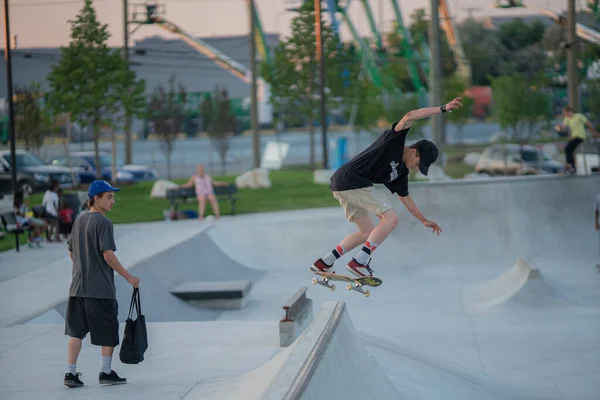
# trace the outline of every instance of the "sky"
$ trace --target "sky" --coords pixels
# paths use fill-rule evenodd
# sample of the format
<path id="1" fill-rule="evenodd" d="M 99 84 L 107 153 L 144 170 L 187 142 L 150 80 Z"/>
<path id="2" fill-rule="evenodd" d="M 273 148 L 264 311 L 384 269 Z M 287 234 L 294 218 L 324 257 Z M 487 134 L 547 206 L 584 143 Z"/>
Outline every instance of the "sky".
<path id="1" fill-rule="evenodd" d="M 17 48 L 46 47 L 55 47 L 67 45 L 69 41 L 70 27 L 69 20 L 74 19 L 83 4 L 83 0 L 9 0 L 9 10 L 11 34 L 17 36 Z M 248 16 L 245 0 L 164 0 L 158 4 L 165 4 L 166 18 L 190 33 L 200 37 L 214 36 L 245 35 L 249 30 Z M 467 17 L 468 7 L 474 17 L 533 14 L 536 6 L 559 12 L 566 10 L 567 0 L 524 0 L 529 9 L 509 10 L 492 9 L 493 0 L 449 0 L 450 11 L 457 20 Z M 294 12 L 286 10 L 294 0 L 255 0 L 259 11 L 264 32 L 289 35 L 289 22 L 294 16 Z M 108 24 L 111 35 L 109 46 L 123 46 L 123 0 L 94 0 L 94 5 L 102 23 Z M 370 0 L 371 8 L 377 23 L 389 31 L 394 15 L 391 0 Z M 361 33 L 366 35 L 370 31 L 367 18 L 360 0 L 354 0 L 350 6 L 350 17 Z M 174 37 L 157 27 L 152 25 L 139 27 L 132 35 L 130 44 L 149 36 Z M 429 11 L 429 0 L 398 0 L 402 10 L 404 22 L 408 23 L 410 14 L 417 8 L 425 8 Z M 349 38 L 349 32 L 342 28 L 342 38 Z M 576 0 L 581 7 L 587 0 Z M 136 0 L 130 0 L 130 6 L 134 5 Z M 4 33 L 3 18 L 0 25 Z M 136 5 L 143 5 L 141 0 Z"/>

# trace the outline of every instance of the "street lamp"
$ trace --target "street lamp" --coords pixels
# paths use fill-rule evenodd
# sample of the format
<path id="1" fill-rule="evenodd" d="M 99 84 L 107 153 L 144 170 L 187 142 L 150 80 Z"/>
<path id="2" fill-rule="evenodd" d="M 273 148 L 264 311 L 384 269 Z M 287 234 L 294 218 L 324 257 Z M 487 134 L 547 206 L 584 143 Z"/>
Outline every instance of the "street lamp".
<path id="1" fill-rule="evenodd" d="M 14 120 L 13 88 L 12 81 L 12 70 L 11 51 L 10 40 L 9 9 L 8 0 L 4 0 L 4 13 L 5 35 L 5 59 L 6 71 L 7 89 L 8 111 L 9 133 L 10 136 L 11 170 L 12 175 L 11 184 L 13 195 L 17 193 L 17 181 L 16 144 Z"/>

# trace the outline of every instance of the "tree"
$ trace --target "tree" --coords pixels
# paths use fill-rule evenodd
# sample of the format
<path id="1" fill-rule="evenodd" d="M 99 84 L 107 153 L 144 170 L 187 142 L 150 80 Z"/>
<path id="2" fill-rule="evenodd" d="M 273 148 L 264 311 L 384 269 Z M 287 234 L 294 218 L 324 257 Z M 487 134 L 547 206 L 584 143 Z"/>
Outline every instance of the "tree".
<path id="1" fill-rule="evenodd" d="M 205 127 L 209 135 L 212 145 L 218 150 L 221 161 L 221 174 L 225 174 L 226 170 L 226 156 L 229 149 L 229 140 L 235 128 L 235 118 L 232 111 L 231 102 L 226 89 L 218 86 L 215 89 L 213 98 L 206 97 L 201 105 L 201 115 L 206 116 L 205 123 Z"/>
<path id="2" fill-rule="evenodd" d="M 379 95 L 379 91 L 369 79 L 364 74 L 360 74 L 358 80 L 353 83 L 351 95 L 347 97 L 344 109 L 345 117 L 349 119 L 351 125 L 353 130 L 357 136 L 356 145 L 356 153 L 359 152 L 359 145 L 358 136 L 362 130 L 370 131 L 376 124 L 378 119 L 383 116 L 383 104 Z"/>
<path id="3" fill-rule="evenodd" d="M 116 81 L 119 105 L 123 112 L 124 118 L 124 131 L 127 137 L 129 137 L 131 129 L 132 122 L 134 118 L 144 118 L 147 109 L 145 92 L 146 88 L 145 81 L 137 78 L 135 71 L 131 69 L 128 61 L 124 59 L 118 72 L 118 77 Z M 132 163 L 131 156 L 126 149 L 126 163 Z"/>
<path id="4" fill-rule="evenodd" d="M 45 116 L 40 104 L 42 94 L 38 83 L 34 82 L 28 87 L 15 88 L 14 98 L 15 98 L 14 104 L 15 124 L 16 137 L 20 140 L 24 141 L 26 150 L 33 148 L 37 153 L 43 144 L 47 125 L 45 124 L 46 120 Z"/>
<path id="5" fill-rule="evenodd" d="M 115 85 L 122 66 L 122 60 L 119 52 L 108 49 L 107 42 L 109 37 L 108 26 L 99 22 L 91 0 L 86 0 L 75 20 L 71 22 L 71 41 L 67 47 L 61 47 L 61 57 L 59 62 L 51 67 L 48 79 L 51 90 L 48 97 L 49 104 L 55 113 L 70 113 L 72 119 L 83 128 L 90 126 L 93 128 L 94 136 L 95 161 L 98 180 L 103 176 L 100 166 L 99 147 L 100 130 L 102 126 L 110 123 L 117 110 L 118 102 L 118 92 Z"/>
<path id="6" fill-rule="evenodd" d="M 155 89 L 151 97 L 148 108 L 148 118 L 154 126 L 154 131 L 157 135 L 161 144 L 161 148 L 165 155 L 167 163 L 167 176 L 171 180 L 171 157 L 174 147 L 174 143 L 178 134 L 182 128 L 185 111 L 186 91 L 181 85 L 177 91 L 176 86 L 175 77 L 171 76 L 169 80 L 169 90 L 168 92 L 161 86 Z"/>
<path id="7" fill-rule="evenodd" d="M 500 62 L 505 51 L 497 35 L 493 30 L 486 28 L 483 24 L 472 19 L 468 19 L 457 27 L 460 36 L 466 58 L 470 61 L 472 72 L 472 81 L 474 85 L 488 85 L 490 82 L 487 75 L 494 77 L 500 74 L 499 70 Z"/>
<path id="8" fill-rule="evenodd" d="M 549 122 L 553 116 L 551 100 L 551 94 L 544 91 L 539 87 L 532 86 L 527 91 L 527 97 L 525 100 L 525 111 L 523 120 L 527 131 L 526 136 L 523 141 L 525 142 L 531 139 L 538 131 L 541 124 Z"/>
<path id="9" fill-rule="evenodd" d="M 262 64 L 262 73 L 265 80 L 271 87 L 271 101 L 277 114 L 293 108 L 297 110 L 302 114 L 309 125 L 310 139 L 310 167 L 315 168 L 315 122 L 320 115 L 319 98 L 319 68 L 316 51 L 314 1 L 304 1 L 297 16 L 291 22 L 291 36 L 282 39 L 274 50 L 272 64 Z M 322 33 L 323 45 L 323 55 L 326 59 L 326 91 L 329 104 L 334 104 L 332 99 L 343 95 L 347 88 L 344 84 L 345 79 L 352 83 L 356 75 L 344 78 L 341 73 L 348 68 L 350 64 L 346 49 L 340 44 L 339 39 L 328 24 L 323 23 Z"/>
<path id="10" fill-rule="evenodd" d="M 517 76 L 503 76 L 496 78 L 492 78 L 492 85 L 495 115 L 497 121 L 503 129 L 510 129 L 513 139 L 519 138 L 522 130 L 522 122 L 525 118 L 526 108 L 525 100 L 527 96 L 527 82 L 523 77 Z"/>
<path id="11" fill-rule="evenodd" d="M 466 95 L 467 83 L 459 77 L 455 75 L 444 80 L 443 85 L 443 97 L 450 99 L 461 96 L 463 107 L 446 114 L 446 119 L 450 122 L 454 123 L 457 126 L 459 139 L 462 139 L 462 130 L 471 115 L 474 102 L 473 97 Z"/>
<path id="12" fill-rule="evenodd" d="M 492 85 L 495 106 L 496 118 L 499 124 L 504 128 L 510 128 L 512 132 L 512 139 L 517 140 L 523 143 L 528 141 L 537 130 L 540 123 L 547 121 L 552 117 L 551 102 L 550 104 L 551 97 L 539 87 L 535 81 L 528 80 L 521 76 L 503 76 L 505 77 L 493 78 Z"/>

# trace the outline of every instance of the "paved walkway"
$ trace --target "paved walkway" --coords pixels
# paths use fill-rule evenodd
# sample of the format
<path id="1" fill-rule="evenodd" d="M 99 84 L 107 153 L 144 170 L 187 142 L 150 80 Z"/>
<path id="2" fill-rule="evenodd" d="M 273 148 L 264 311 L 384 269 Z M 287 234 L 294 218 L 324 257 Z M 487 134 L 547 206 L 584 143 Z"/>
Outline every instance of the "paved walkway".
<path id="1" fill-rule="evenodd" d="M 50 243 L 43 249 L 32 249 L 24 248 L 22 252 L 11 251 L 0 253 L 0 316 L 0 327 L 10 326 L 30 319 L 65 301 L 68 297 L 68 289 L 71 279 L 71 263 L 65 243 Z M 164 222 L 124 225 L 115 225 L 115 234 L 118 238 L 116 254 L 125 268 L 130 268 L 199 234 L 212 225 L 209 221 L 201 223 L 196 220 L 188 220 L 175 223 Z"/>

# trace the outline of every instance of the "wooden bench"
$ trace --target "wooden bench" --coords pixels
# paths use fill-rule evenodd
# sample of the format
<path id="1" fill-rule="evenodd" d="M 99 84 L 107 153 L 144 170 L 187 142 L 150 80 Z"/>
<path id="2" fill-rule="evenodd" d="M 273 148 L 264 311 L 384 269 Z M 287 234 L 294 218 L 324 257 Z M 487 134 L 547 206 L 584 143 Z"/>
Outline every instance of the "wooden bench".
<path id="1" fill-rule="evenodd" d="M 248 299 L 247 294 L 250 292 L 252 285 L 251 281 L 245 280 L 236 280 L 232 281 L 196 281 L 184 282 L 169 291 L 177 297 L 201 308 L 226 309 L 240 309 L 247 303 Z"/>
<path id="2" fill-rule="evenodd" d="M 189 202 L 196 201 L 195 187 L 190 188 L 175 188 L 167 189 L 166 197 L 172 207 L 177 211 L 178 204 L 184 204 Z M 231 205 L 232 215 L 236 215 L 236 204 L 238 197 L 237 192 L 238 192 L 236 184 L 230 184 L 226 186 L 215 185 L 214 188 L 215 195 L 219 201 L 221 199 L 229 200 Z"/>
<path id="3" fill-rule="evenodd" d="M 284 318 L 279 322 L 280 344 L 281 347 L 287 347 L 296 340 L 308 325 L 312 319 L 312 308 L 313 300 L 306 297 L 307 287 L 302 287 L 284 304 L 283 308 L 285 312 Z"/>

